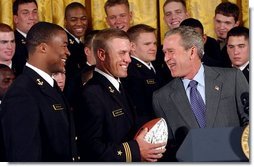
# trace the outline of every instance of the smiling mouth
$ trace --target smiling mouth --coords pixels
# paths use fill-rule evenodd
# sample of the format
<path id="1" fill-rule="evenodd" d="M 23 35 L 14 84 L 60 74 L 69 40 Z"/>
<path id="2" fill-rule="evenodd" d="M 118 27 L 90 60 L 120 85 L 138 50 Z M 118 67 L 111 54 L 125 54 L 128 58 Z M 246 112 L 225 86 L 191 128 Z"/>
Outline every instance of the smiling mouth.
<path id="1" fill-rule="evenodd" d="M 67 59 L 63 58 L 61 59 L 65 66 L 66 63 L 66 60 Z"/>

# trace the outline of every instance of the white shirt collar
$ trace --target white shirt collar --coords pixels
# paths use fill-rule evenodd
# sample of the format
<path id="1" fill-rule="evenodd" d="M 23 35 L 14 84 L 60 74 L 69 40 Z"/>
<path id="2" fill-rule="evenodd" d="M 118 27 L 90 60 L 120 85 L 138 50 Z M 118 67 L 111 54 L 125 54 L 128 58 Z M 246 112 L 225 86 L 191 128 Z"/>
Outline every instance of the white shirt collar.
<path id="1" fill-rule="evenodd" d="M 18 29 L 16 29 L 20 34 L 26 38 L 27 36 L 27 34 L 23 32 Z"/>
<path id="2" fill-rule="evenodd" d="M 93 71 L 95 71 L 106 77 L 115 88 L 119 91 L 119 87 L 120 79 L 119 78 L 117 79 L 113 77 L 108 74 L 97 68 L 95 68 L 95 70 Z"/>
<path id="3" fill-rule="evenodd" d="M 67 30 L 66 28 L 65 31 L 73 37 L 77 43 L 80 43 L 81 41 Z"/>
<path id="4" fill-rule="evenodd" d="M 131 56 L 131 57 L 137 60 L 143 64 L 149 69 L 151 70 L 152 67 L 154 70 L 154 68 L 151 62 L 148 64 L 137 57 L 136 57 L 132 55 Z"/>
<path id="5" fill-rule="evenodd" d="M 249 61 L 246 62 L 246 63 L 239 67 L 238 67 L 242 72 L 245 68 L 249 63 Z"/>
<path id="6" fill-rule="evenodd" d="M 46 80 L 53 88 L 54 82 L 54 81 L 52 77 L 45 72 L 32 65 L 28 63 L 26 63 L 26 66 L 30 68 L 40 75 L 44 80 Z"/>
<path id="7" fill-rule="evenodd" d="M 200 68 L 198 72 L 194 77 L 192 80 L 194 80 L 198 82 L 198 84 L 199 84 L 203 87 L 205 86 L 204 75 L 204 66 L 201 64 Z M 187 89 L 190 81 L 189 79 L 182 79 L 184 86 L 185 90 Z"/>

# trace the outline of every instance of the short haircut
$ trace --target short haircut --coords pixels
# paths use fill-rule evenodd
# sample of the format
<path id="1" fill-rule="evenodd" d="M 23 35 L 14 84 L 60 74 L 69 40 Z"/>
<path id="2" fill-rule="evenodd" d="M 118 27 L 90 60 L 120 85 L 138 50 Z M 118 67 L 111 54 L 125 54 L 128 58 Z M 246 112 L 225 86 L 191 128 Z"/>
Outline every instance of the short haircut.
<path id="1" fill-rule="evenodd" d="M 184 7 L 186 11 L 186 1 L 184 0 L 166 0 L 164 3 L 163 8 L 164 10 L 164 8 L 168 3 L 173 2 L 181 3 Z"/>
<path id="2" fill-rule="evenodd" d="M 93 40 L 93 49 L 94 53 L 97 53 L 97 50 L 102 49 L 106 52 L 108 52 L 109 48 L 108 49 L 108 44 L 112 39 L 116 38 L 127 39 L 129 40 L 129 37 L 125 31 L 119 29 L 113 28 L 108 28 L 106 29 L 100 30 L 96 35 L 94 39 Z"/>
<path id="3" fill-rule="evenodd" d="M 121 4 L 125 5 L 129 10 L 130 8 L 130 6 L 128 0 L 107 0 L 104 5 L 104 9 L 106 14 L 107 14 L 107 8 L 117 5 L 123 5 Z"/>
<path id="4" fill-rule="evenodd" d="M 29 3 L 35 3 L 38 8 L 38 6 L 36 0 L 15 0 L 13 3 L 13 15 L 17 15 L 18 13 L 18 9 L 19 5 Z"/>
<path id="5" fill-rule="evenodd" d="M 180 23 L 180 26 L 189 26 L 195 28 L 200 28 L 202 32 L 202 35 L 204 33 L 204 29 L 202 24 L 199 20 L 192 18 L 188 18 L 184 20 Z"/>
<path id="6" fill-rule="evenodd" d="M 65 9 L 65 18 L 66 18 L 69 11 L 75 9 L 80 8 L 84 10 L 86 10 L 85 6 L 82 4 L 78 2 L 73 2 L 69 4 L 68 4 Z"/>
<path id="7" fill-rule="evenodd" d="M 245 27 L 241 26 L 237 26 L 239 27 L 233 27 L 227 34 L 226 42 L 227 40 L 228 42 L 229 37 L 232 36 L 239 36 L 237 37 L 241 36 L 245 36 L 243 37 L 247 40 L 249 40 L 249 29 Z"/>
<path id="8" fill-rule="evenodd" d="M 202 58 L 204 53 L 204 43 L 202 37 L 200 33 L 196 32 L 194 28 L 189 26 L 181 26 L 170 30 L 166 32 L 165 37 L 165 38 L 172 35 L 179 34 L 181 38 L 181 46 L 183 46 L 185 50 L 189 49 L 194 46 L 195 47 L 197 48 L 197 52 L 200 58 Z"/>
<path id="9" fill-rule="evenodd" d="M 230 2 L 223 2 L 221 3 L 216 7 L 215 11 L 215 15 L 217 14 L 221 14 L 228 17 L 233 17 L 236 23 L 239 19 L 240 15 L 240 11 L 239 7 L 235 4 Z"/>
<path id="10" fill-rule="evenodd" d="M 92 41 L 93 40 L 95 36 L 100 30 L 93 30 L 91 31 L 85 35 L 84 40 L 84 47 L 89 47 L 90 49 Z"/>
<path id="11" fill-rule="evenodd" d="M 136 40 L 138 37 L 140 33 L 155 32 L 156 29 L 148 25 L 144 24 L 138 24 L 136 25 L 135 25 L 131 27 L 127 30 L 127 34 L 129 35 L 130 41 L 136 41 Z"/>
<path id="12" fill-rule="evenodd" d="M 65 32 L 63 28 L 60 26 L 52 23 L 46 22 L 39 22 L 35 24 L 34 24 L 28 32 L 27 37 L 27 45 L 28 53 L 33 53 L 35 50 L 36 46 L 40 45 L 41 43 L 45 43 L 49 42 L 52 38 L 53 37 L 55 36 L 61 31 Z"/>
<path id="13" fill-rule="evenodd" d="M 0 32 L 10 32 L 14 30 L 8 25 L 3 23 L 2 23 L 0 23 Z"/>

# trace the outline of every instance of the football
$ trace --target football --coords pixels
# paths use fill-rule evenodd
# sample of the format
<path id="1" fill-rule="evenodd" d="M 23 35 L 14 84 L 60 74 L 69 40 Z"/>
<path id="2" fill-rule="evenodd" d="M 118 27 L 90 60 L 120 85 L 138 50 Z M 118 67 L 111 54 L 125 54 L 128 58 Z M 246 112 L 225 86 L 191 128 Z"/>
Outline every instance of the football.
<path id="1" fill-rule="evenodd" d="M 145 137 L 145 141 L 146 141 L 150 143 L 158 143 L 167 142 L 168 138 L 168 130 L 166 121 L 162 118 L 156 118 L 146 123 L 139 129 L 134 138 L 135 139 L 136 139 L 141 130 L 145 128 L 148 128 L 148 131 Z"/>

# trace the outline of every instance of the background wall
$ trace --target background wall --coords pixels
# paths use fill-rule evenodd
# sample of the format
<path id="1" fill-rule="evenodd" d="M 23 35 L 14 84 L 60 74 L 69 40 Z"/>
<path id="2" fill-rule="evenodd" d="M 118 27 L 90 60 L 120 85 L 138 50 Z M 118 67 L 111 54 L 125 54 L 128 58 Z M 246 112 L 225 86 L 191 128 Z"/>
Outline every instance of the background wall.
<path id="1" fill-rule="evenodd" d="M 70 3 L 75 1 L 83 4 L 87 6 L 89 12 L 92 19 L 90 22 L 90 29 L 102 29 L 107 27 L 105 20 L 104 4 L 106 0 L 37 0 L 39 11 L 39 17 L 41 21 L 46 21 L 55 23 L 59 25 L 63 26 L 64 16 L 64 8 Z M 167 30 L 167 26 L 165 24 L 163 20 L 163 4 L 166 0 L 129 0 L 131 10 L 134 15 L 133 19 L 132 24 L 144 23 L 156 28 L 159 30 L 158 35 L 159 38 L 163 39 L 164 34 Z M 213 29 L 213 20 L 215 7 L 220 3 L 226 0 L 186 0 L 187 5 L 187 9 L 192 17 L 200 20 L 204 27 L 206 34 L 210 36 L 215 37 Z M 12 19 L 12 0 L 0 0 L 0 22 L 6 23 L 13 26 Z M 243 25 L 249 28 L 249 0 L 227 0 L 237 4 L 241 8 L 242 12 Z"/>

